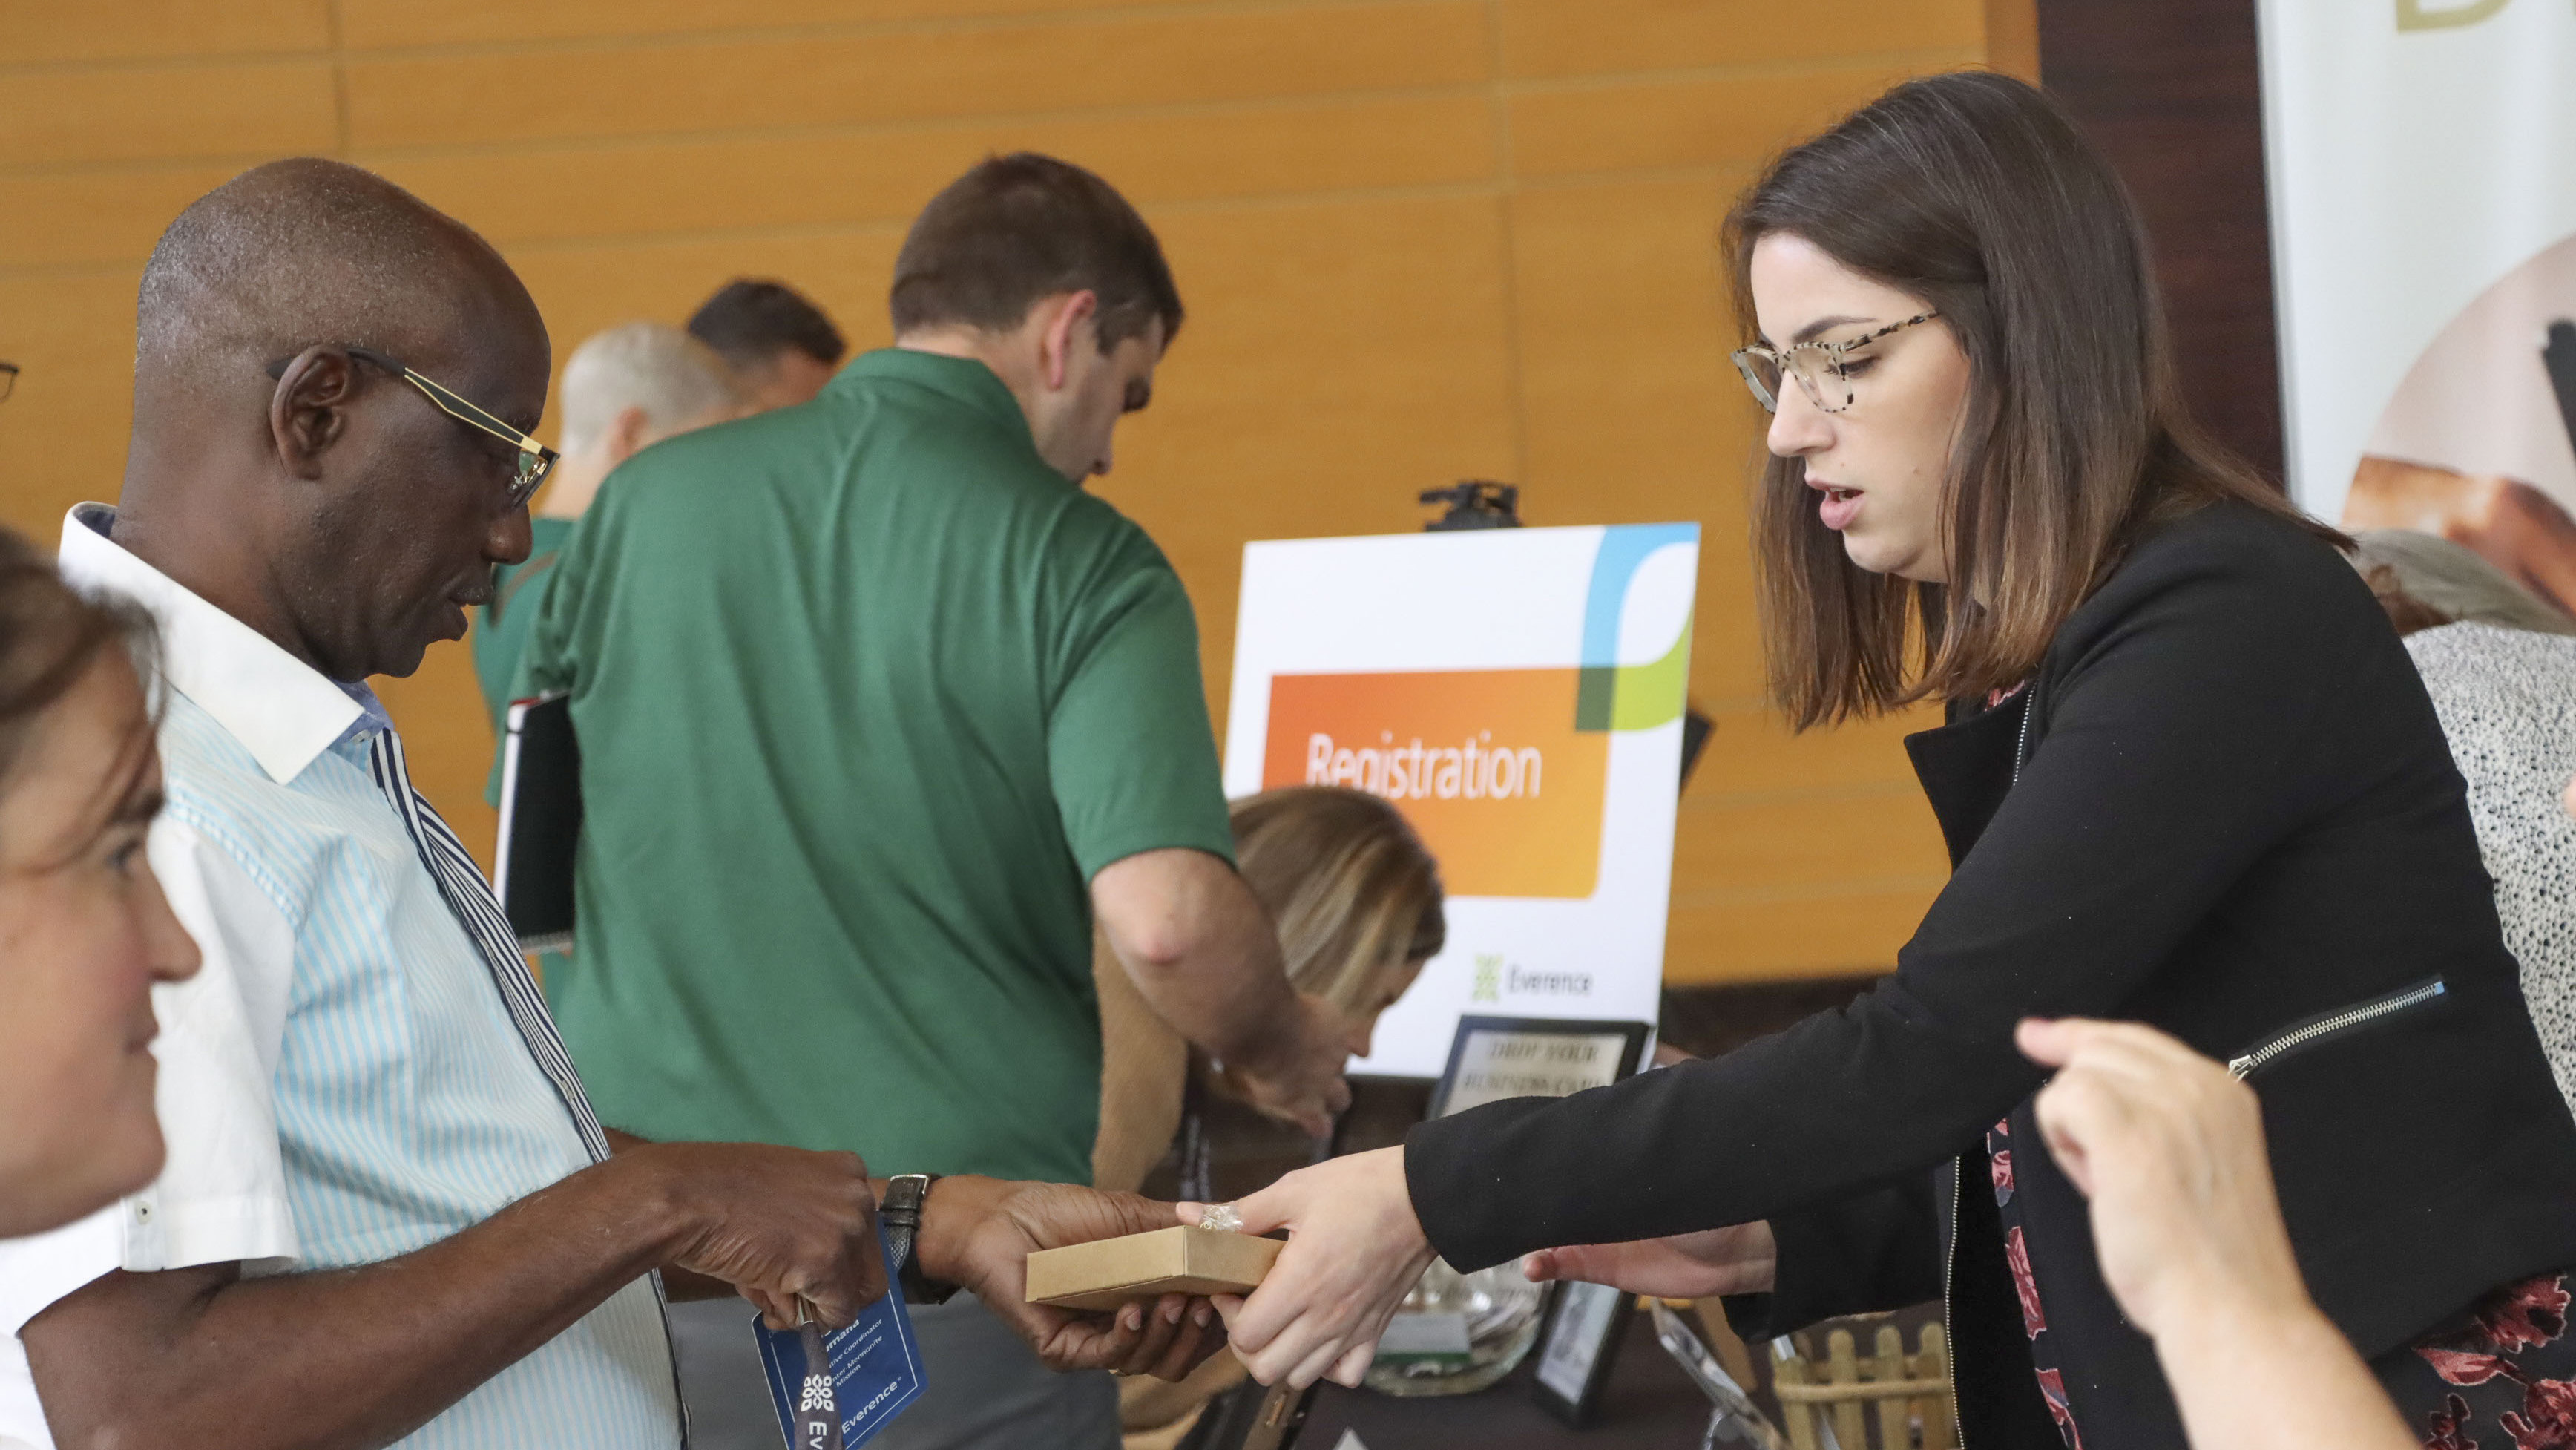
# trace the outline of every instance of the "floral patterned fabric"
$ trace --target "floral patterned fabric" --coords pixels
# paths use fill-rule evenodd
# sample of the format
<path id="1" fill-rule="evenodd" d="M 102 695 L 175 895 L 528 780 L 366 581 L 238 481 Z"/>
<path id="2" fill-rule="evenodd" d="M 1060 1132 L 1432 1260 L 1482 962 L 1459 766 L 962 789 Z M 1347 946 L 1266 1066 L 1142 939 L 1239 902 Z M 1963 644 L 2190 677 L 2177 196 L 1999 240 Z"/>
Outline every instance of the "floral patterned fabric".
<path id="1" fill-rule="evenodd" d="M 2419 1341 L 2380 1357 L 2371 1367 L 2426 1450 L 2576 1450 L 2576 1337 L 2569 1334 L 2571 1295 L 2562 1272 L 2501 1286 Z M 2027 1248 L 2014 1182 L 2008 1118 L 1995 1124 L 1986 1135 L 1990 1175 L 2010 1268 L 2039 1387 L 2067 1450 L 2082 1450 L 2083 1440 L 2071 1411 Z"/>
<path id="2" fill-rule="evenodd" d="M 2015 1202 L 2009 1118 L 1997 1122 L 1986 1135 L 1991 1178 L 1998 1214 L 2004 1229 L 2005 1251 L 2031 1352 L 2033 1367 L 2043 1398 L 2068 1450 L 2081 1450 L 2082 1440 L 2070 1408 L 2062 1374 L 2055 1362 L 2053 1340 L 2048 1336 L 2045 1316 L 2029 1255 L 2020 1211 Z"/>
<path id="3" fill-rule="evenodd" d="M 2372 1366 L 2427 1450 L 2576 1450 L 2576 1340 L 2568 1337 L 2570 1297 L 2565 1274 L 2547 1274 L 2505 1286 L 2485 1296 L 2463 1314 L 2411 1346 L 2381 1357 Z"/>

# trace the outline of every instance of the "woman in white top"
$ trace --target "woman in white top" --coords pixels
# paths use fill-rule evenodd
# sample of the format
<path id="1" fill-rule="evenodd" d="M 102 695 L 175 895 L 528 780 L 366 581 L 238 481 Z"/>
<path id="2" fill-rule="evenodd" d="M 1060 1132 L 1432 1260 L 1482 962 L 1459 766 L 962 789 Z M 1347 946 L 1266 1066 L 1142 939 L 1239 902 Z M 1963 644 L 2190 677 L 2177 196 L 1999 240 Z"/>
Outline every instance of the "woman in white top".
<path id="1" fill-rule="evenodd" d="M 2576 1108 L 2576 823 L 2560 799 L 2576 775 L 2576 622 L 2465 547 L 2431 535 L 2394 529 L 2359 533 L 2353 558 L 2403 637 L 2430 694 L 2467 791 L 2481 855 L 2492 878 L 2505 945 L 2519 963 L 2523 992 L 2562 1093 Z"/>

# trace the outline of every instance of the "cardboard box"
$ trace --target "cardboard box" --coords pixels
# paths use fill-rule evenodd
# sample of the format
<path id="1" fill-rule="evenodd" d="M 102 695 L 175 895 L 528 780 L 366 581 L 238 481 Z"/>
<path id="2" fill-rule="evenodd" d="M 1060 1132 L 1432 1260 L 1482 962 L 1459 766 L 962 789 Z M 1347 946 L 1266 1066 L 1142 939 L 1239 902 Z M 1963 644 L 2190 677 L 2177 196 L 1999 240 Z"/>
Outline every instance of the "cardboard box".
<path id="1" fill-rule="evenodd" d="M 1247 1293 L 1260 1283 L 1285 1243 L 1239 1233 L 1184 1226 L 1035 1252 L 1026 1259 L 1026 1299 L 1030 1302 L 1081 1310 L 1105 1310 L 1172 1291 L 1196 1295 Z"/>

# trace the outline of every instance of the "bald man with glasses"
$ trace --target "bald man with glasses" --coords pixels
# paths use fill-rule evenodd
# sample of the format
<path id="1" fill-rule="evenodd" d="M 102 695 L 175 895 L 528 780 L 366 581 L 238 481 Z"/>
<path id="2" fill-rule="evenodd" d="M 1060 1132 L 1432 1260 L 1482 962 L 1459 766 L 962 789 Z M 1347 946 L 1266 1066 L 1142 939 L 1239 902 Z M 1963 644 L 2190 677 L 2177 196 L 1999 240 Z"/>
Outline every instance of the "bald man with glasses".
<path id="1" fill-rule="evenodd" d="M 740 1144 L 643 1144 L 599 1123 L 475 863 L 409 780 L 401 740 L 364 680 L 409 673 L 488 596 L 493 567 L 527 557 L 527 500 L 553 459 L 530 435 L 546 400 L 549 346 L 534 303 L 498 255 L 466 229 L 368 172 L 305 159 L 249 171 L 189 207 L 160 240 L 142 281 L 132 438 L 120 506 L 81 505 L 65 526 L 61 568 L 80 587 L 132 597 L 158 619 L 165 652 L 161 744 L 170 802 L 149 847 L 153 866 L 206 961 L 200 976 L 157 998 L 167 1168 L 154 1186 L 77 1225 L 1 1248 L 0 1445 L 628 1447 L 684 1443 L 662 1296 L 741 1293 L 781 1328 L 809 1317 L 842 1324 L 897 1277 L 1017 1299 L 1029 1249 L 1161 1225 L 1169 1209 L 1063 1186 L 952 1179 L 922 1212 L 896 1265 L 877 1254 L 876 1187 L 856 1155 Z M 1162 1313 L 1083 1319 L 1028 1305 L 1014 1324 L 1056 1366 L 1183 1373 L 1217 1338 L 1176 1299 Z"/>

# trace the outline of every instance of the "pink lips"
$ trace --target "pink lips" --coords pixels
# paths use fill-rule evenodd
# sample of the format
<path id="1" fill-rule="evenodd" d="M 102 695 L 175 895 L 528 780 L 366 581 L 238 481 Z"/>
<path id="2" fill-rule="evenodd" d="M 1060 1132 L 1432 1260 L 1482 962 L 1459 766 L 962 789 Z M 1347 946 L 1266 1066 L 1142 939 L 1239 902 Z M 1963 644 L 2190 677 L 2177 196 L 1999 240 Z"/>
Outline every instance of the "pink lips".
<path id="1" fill-rule="evenodd" d="M 1861 508 L 1862 491 L 1810 482 L 1820 492 L 1819 521 L 1831 531 L 1843 531 L 1852 523 Z"/>

